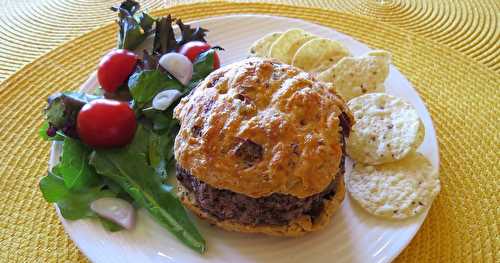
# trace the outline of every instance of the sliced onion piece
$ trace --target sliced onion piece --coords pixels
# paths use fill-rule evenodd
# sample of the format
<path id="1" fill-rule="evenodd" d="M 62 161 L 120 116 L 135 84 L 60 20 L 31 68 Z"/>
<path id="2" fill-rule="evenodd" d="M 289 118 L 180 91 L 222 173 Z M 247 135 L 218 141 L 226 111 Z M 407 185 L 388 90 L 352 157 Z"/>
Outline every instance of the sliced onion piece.
<path id="1" fill-rule="evenodd" d="M 109 220 L 127 229 L 131 229 L 135 223 L 135 210 L 133 206 L 125 200 L 117 198 L 111 197 L 104 197 L 93 201 L 90 206 L 91 210 L 100 216 Z"/>
<path id="2" fill-rule="evenodd" d="M 159 60 L 159 64 L 166 70 L 171 74 L 180 82 L 184 85 L 188 84 L 192 77 L 193 71 L 193 65 L 189 59 L 185 56 L 178 53 L 171 52 L 173 53 L 168 53 L 163 55 Z"/>
<path id="3" fill-rule="evenodd" d="M 172 103 L 182 96 L 182 94 L 180 91 L 173 89 L 169 90 L 165 90 L 157 94 L 154 98 L 152 102 L 152 108 L 163 111 L 164 110 L 168 108 Z"/>

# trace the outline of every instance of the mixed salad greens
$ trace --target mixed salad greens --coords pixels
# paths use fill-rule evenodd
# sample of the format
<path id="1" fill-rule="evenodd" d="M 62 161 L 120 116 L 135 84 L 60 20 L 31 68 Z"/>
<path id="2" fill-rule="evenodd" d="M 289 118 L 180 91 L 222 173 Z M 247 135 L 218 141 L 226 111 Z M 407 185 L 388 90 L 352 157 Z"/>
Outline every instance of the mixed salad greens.
<path id="1" fill-rule="evenodd" d="M 101 87 L 93 94 L 70 91 L 50 95 L 45 112 L 46 120 L 39 133 L 44 140 L 62 142 L 62 154 L 59 161 L 38 184 L 46 201 L 57 204 L 61 215 L 67 219 L 97 218 L 108 231 L 117 231 L 131 226 L 120 221 L 124 214 L 113 200 L 127 201 L 136 208 L 145 208 L 156 221 L 189 247 L 201 253 L 206 249 L 205 242 L 178 199 L 172 186 L 166 182 L 169 172 L 174 165 L 173 145 L 179 126 L 172 113 L 180 98 L 187 94 L 210 73 L 220 65 L 216 51 L 205 40 L 207 29 L 193 28 L 170 16 L 157 18 L 141 11 L 138 2 L 128 0 L 111 9 L 118 13 L 119 30 L 117 49 L 105 56 L 98 67 L 98 79 Z M 150 36 L 154 36 L 152 51 L 134 50 Z M 96 200 L 111 200 L 111 207 L 97 208 Z M 175 21 L 180 30 L 180 36 L 176 38 L 172 25 Z"/>

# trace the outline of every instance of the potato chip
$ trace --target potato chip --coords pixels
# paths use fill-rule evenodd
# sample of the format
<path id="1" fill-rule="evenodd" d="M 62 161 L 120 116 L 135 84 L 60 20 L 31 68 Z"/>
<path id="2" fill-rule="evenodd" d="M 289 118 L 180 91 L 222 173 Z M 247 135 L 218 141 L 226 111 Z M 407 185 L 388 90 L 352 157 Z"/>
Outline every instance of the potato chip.
<path id="1" fill-rule="evenodd" d="M 346 176 L 346 184 L 351 196 L 368 212 L 381 217 L 397 219 L 402 219 L 416 215 L 420 213 L 430 206 L 434 198 L 440 192 L 440 184 L 438 174 L 427 159 L 421 153 L 412 153 L 404 159 L 396 162 L 374 166 L 357 163 L 355 164 L 351 173 Z"/>
<path id="2" fill-rule="evenodd" d="M 339 42 L 334 40 L 322 38 L 317 38 L 308 41 L 299 48 L 295 54 L 293 58 L 292 65 L 302 69 L 309 72 L 320 72 L 325 70 L 336 63 L 342 58 L 350 55 L 349 51 Z"/>
<path id="3" fill-rule="evenodd" d="M 253 43 L 249 51 L 251 55 L 254 55 L 258 57 L 268 57 L 269 52 L 271 45 L 283 34 L 280 32 L 274 32 L 266 35 Z"/>
<path id="4" fill-rule="evenodd" d="M 269 57 L 277 59 L 286 64 L 291 64 L 293 57 L 298 49 L 306 42 L 317 37 L 301 29 L 290 29 L 282 34 L 271 46 L 270 50 Z"/>
<path id="5" fill-rule="evenodd" d="M 385 51 L 376 50 L 359 57 L 346 57 L 342 59 L 336 64 L 328 69 L 319 74 L 318 79 L 321 81 L 333 83 L 337 91 L 346 101 L 366 93 L 383 92 L 385 88 L 384 86 L 384 82 L 389 73 L 389 66 L 391 62 L 391 54 Z"/>
<path id="6" fill-rule="evenodd" d="M 423 120 L 420 120 L 420 124 L 419 129 L 417 133 L 417 138 L 413 147 L 414 150 L 416 151 L 421 144 L 422 144 L 425 137 L 425 126 L 422 121 Z"/>
<path id="7" fill-rule="evenodd" d="M 409 153 L 415 150 L 419 146 L 423 139 L 425 130 L 416 110 L 413 106 L 401 99 L 384 93 L 370 93 L 353 99 L 347 103 L 354 116 L 355 120 L 351 133 L 347 141 L 347 152 L 350 157 L 358 162 L 370 164 L 379 164 L 391 162 L 402 159 Z"/>

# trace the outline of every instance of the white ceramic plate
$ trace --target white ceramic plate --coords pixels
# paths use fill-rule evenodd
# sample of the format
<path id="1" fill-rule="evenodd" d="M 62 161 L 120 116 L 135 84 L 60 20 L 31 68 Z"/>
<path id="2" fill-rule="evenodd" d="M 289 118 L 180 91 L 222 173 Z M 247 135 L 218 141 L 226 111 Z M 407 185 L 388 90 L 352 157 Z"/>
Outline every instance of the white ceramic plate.
<path id="1" fill-rule="evenodd" d="M 68 221 L 60 218 L 66 230 L 84 254 L 93 262 L 180 262 L 184 263 L 207 262 L 332 262 L 390 262 L 406 247 L 425 219 L 428 210 L 413 218 L 401 221 L 381 220 L 366 213 L 347 196 L 341 208 L 333 217 L 331 225 L 323 231 L 310 234 L 300 238 L 278 238 L 259 235 L 248 235 L 223 231 L 196 219 L 195 220 L 208 245 L 208 252 L 202 256 L 192 251 L 180 243 L 167 231 L 154 222 L 144 210 L 139 212 L 138 223 L 134 230 L 111 233 L 106 232 L 97 221 L 89 220 Z M 223 46 L 227 50 L 221 53 L 221 60 L 225 65 L 245 58 L 249 47 L 255 40 L 270 32 L 286 30 L 293 27 L 300 28 L 320 36 L 338 40 L 345 44 L 355 56 L 370 51 L 369 47 L 335 30 L 300 20 L 278 17 L 255 15 L 234 15 L 207 19 L 193 22 L 210 30 L 208 40 L 211 44 Z M 391 66 L 390 73 L 386 83 L 388 93 L 404 98 L 416 107 L 425 125 L 426 131 L 425 139 L 419 150 L 427 156 L 435 167 L 439 167 L 438 147 L 432 122 L 423 102 L 407 80 L 395 67 Z M 90 88 L 98 84 L 93 74 L 82 88 Z M 56 161 L 60 149 L 55 145 L 51 155 L 51 165 Z"/>

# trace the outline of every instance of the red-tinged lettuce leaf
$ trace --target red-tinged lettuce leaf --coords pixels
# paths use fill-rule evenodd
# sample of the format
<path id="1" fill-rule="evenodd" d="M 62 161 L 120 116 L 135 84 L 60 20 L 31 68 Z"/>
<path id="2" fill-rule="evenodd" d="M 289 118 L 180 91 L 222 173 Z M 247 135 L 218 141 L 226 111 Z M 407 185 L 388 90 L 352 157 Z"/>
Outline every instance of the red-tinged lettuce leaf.
<path id="1" fill-rule="evenodd" d="M 49 96 L 47 106 L 44 111 L 47 123 L 50 125 L 46 130 L 52 129 L 50 136 L 47 133 L 47 136 L 51 137 L 55 136 L 59 130 L 65 135 L 74 138 L 78 138 L 76 130 L 76 122 L 77 116 L 81 108 L 87 103 L 96 99 L 102 98 L 102 96 L 89 95 L 82 92 L 60 92 Z"/>
<path id="2" fill-rule="evenodd" d="M 161 18 L 156 21 L 156 26 L 154 42 L 153 49 L 153 53 L 160 54 L 164 54 L 176 50 L 179 46 L 176 40 L 174 32 L 172 25 L 174 19 L 170 15 Z"/>
<path id="3" fill-rule="evenodd" d="M 48 130 L 51 129 L 51 128 L 48 122 L 49 121 L 44 121 L 38 132 L 40 138 L 46 141 L 63 141 L 66 136 L 60 131 L 55 130 L 51 131 Z M 49 136 L 49 132 L 53 134 L 53 136 Z M 55 131 L 55 135 L 54 133 Z"/>
<path id="4" fill-rule="evenodd" d="M 208 30 L 200 27 L 196 27 L 194 28 L 189 25 L 184 24 L 180 18 L 176 20 L 169 15 L 160 19 L 156 23 L 156 28 L 154 44 L 153 53 L 161 55 L 170 52 L 176 51 L 179 47 L 188 42 L 193 41 L 199 41 L 206 42 L 205 37 Z M 174 32 L 172 25 L 174 20 L 179 27 L 181 35 L 179 39 L 176 38 Z"/>
<path id="5" fill-rule="evenodd" d="M 181 37 L 177 44 L 180 46 L 191 41 L 199 41 L 206 42 L 205 38 L 206 36 L 206 32 L 208 32 L 208 30 L 200 27 L 193 28 L 189 25 L 185 25 L 181 20 L 182 19 L 178 19 L 177 18 L 176 23 L 178 25 L 181 32 Z"/>

